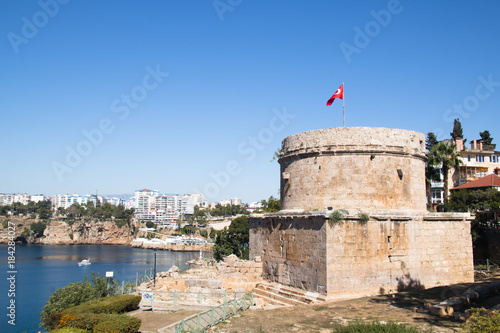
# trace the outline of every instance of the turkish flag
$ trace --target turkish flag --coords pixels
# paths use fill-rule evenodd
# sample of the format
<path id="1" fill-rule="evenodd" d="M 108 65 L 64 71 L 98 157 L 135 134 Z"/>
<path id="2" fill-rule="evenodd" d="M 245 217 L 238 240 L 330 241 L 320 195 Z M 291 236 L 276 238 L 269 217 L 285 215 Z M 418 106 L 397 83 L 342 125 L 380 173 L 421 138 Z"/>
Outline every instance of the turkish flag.
<path id="1" fill-rule="evenodd" d="M 327 105 L 328 106 L 332 104 L 335 98 L 339 98 L 343 100 L 343 94 L 344 96 L 343 87 L 343 83 L 338 89 L 327 102 L 326 106 Z"/>

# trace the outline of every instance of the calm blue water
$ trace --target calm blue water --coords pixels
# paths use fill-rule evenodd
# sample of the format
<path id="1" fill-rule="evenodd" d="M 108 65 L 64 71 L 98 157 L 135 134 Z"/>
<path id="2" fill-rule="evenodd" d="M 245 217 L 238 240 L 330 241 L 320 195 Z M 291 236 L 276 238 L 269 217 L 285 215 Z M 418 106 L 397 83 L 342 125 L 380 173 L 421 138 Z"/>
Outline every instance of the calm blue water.
<path id="1" fill-rule="evenodd" d="M 90 276 L 92 271 L 104 276 L 107 271 L 113 271 L 115 279 L 120 281 L 127 280 L 135 281 L 137 272 L 142 276 L 145 270 L 153 268 L 154 262 L 154 250 L 132 248 L 127 246 L 105 245 L 16 245 L 16 266 L 15 297 L 9 297 L 9 274 L 7 245 L 0 243 L 0 269 L 1 273 L 0 288 L 0 299 L 1 311 L 0 332 L 37 332 L 41 330 L 38 326 L 41 311 L 52 293 L 57 289 L 64 287 L 70 282 L 83 281 L 85 275 Z M 200 255 L 196 252 L 183 252 L 157 251 L 157 272 L 167 270 L 173 265 L 177 265 L 182 271 L 188 267 L 184 263 Z M 15 327 L 8 323 L 9 303 L 10 299 L 15 299 Z M 85 257 L 91 258 L 92 265 L 79 267 L 77 263 Z"/>

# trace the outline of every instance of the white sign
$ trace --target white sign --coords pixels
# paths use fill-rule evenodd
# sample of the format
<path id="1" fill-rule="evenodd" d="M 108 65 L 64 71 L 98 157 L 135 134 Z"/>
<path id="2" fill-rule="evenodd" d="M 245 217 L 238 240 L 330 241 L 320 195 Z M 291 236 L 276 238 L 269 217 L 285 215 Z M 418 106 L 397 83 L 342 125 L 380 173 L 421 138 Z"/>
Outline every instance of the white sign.
<path id="1" fill-rule="evenodd" d="M 113 276 L 113 271 L 107 271 L 105 275 L 107 279 L 108 278 L 112 278 Z"/>
<path id="2" fill-rule="evenodd" d="M 143 292 L 142 295 L 142 297 L 144 300 L 153 299 L 153 292 Z"/>

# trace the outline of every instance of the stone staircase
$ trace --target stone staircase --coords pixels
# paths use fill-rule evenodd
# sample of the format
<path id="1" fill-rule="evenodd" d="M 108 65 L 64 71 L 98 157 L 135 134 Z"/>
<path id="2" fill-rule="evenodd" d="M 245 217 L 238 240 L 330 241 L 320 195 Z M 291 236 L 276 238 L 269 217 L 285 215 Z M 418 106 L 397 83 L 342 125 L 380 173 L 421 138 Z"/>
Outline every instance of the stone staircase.
<path id="1" fill-rule="evenodd" d="M 324 302 L 326 299 L 325 295 L 317 293 L 308 292 L 304 290 L 282 285 L 277 283 L 259 283 L 254 290 L 254 297 L 260 298 L 269 303 L 277 305 L 286 306 L 302 305 L 320 302 Z"/>

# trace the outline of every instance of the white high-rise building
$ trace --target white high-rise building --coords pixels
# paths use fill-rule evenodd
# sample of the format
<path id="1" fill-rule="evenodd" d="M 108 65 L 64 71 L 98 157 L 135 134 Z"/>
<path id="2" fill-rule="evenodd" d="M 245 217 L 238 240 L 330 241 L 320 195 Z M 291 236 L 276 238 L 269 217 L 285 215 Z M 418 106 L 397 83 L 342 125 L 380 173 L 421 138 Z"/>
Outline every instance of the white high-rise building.
<path id="1" fill-rule="evenodd" d="M 159 190 L 152 190 L 145 188 L 147 189 L 137 190 L 136 189 L 135 194 L 137 209 L 136 215 L 139 220 L 153 221 L 156 220 L 156 198 L 159 194 Z"/>
<path id="2" fill-rule="evenodd" d="M 74 194 L 69 195 L 54 195 L 51 199 L 51 203 L 54 210 L 56 210 L 61 207 L 65 209 L 69 208 L 71 205 L 76 204 L 85 205 L 89 202 L 93 202 L 95 207 L 97 205 L 97 201 L 103 203 L 103 198 L 95 195 L 83 195 L 85 196 Z"/>

